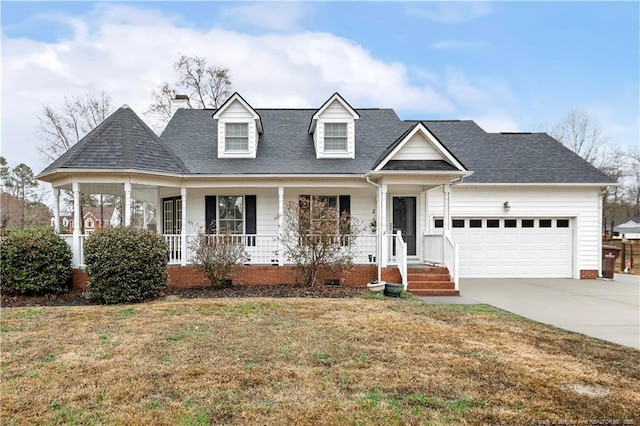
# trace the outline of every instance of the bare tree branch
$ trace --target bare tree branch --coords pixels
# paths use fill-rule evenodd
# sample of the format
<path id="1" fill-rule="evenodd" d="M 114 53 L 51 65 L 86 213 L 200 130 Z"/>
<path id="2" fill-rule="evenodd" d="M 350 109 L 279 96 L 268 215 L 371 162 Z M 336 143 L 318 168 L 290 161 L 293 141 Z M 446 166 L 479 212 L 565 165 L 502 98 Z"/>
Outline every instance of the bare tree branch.
<path id="1" fill-rule="evenodd" d="M 54 161 L 89 132 L 103 122 L 112 111 L 111 98 L 102 91 L 98 97 L 87 93 L 83 96 L 65 97 L 61 110 L 57 110 L 45 104 L 39 117 L 40 127 L 43 143 L 38 149 L 47 161 Z"/>

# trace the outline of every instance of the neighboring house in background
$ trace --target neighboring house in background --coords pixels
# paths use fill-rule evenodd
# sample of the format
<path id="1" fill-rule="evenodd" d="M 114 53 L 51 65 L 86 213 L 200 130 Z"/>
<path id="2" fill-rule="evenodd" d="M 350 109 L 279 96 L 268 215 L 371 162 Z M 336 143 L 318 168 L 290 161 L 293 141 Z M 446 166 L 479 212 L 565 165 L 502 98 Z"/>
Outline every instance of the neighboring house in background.
<path id="1" fill-rule="evenodd" d="M 61 189 L 72 190 L 77 198 L 81 192 L 118 194 L 125 198 L 124 223 L 130 223 L 131 198 L 157 205 L 157 229 L 170 243 L 171 262 L 186 266 L 189 260 L 188 239 L 213 222 L 219 232 L 228 229 L 245 237 L 250 264 L 287 265 L 277 238 L 282 225 L 285 201 L 297 202 L 300 197 L 322 198 L 369 227 L 357 240 L 359 255 L 355 263 L 384 270 L 397 266 L 406 282 L 405 264 L 446 265 L 456 281 L 458 277 L 551 277 L 596 278 L 601 270 L 602 188 L 616 183 L 545 133 L 487 133 L 471 120 L 402 121 L 392 109 L 354 108 L 337 93 L 316 109 L 255 109 L 237 93 L 218 109 L 190 109 L 186 99 L 177 99 L 171 108 L 175 113 L 160 137 L 156 136 L 132 110 L 123 106 L 41 173 L 37 178 L 51 183 L 56 194 Z"/>
<path id="2" fill-rule="evenodd" d="M 118 210 L 113 207 L 102 207 L 102 222 L 101 219 L 101 209 L 99 206 L 95 207 L 91 206 L 86 206 L 82 208 L 85 233 L 88 234 L 92 233 L 104 227 L 109 227 L 118 226 L 120 223 L 120 215 Z M 72 233 L 75 230 L 73 216 L 65 215 L 60 215 L 59 220 L 60 228 L 66 233 Z M 51 219 L 51 226 L 55 227 L 56 220 L 54 216 Z"/>
<path id="3" fill-rule="evenodd" d="M 629 217 L 625 218 L 619 219 L 614 222 L 615 225 L 613 229 L 613 239 L 640 239 L 640 217 Z"/>

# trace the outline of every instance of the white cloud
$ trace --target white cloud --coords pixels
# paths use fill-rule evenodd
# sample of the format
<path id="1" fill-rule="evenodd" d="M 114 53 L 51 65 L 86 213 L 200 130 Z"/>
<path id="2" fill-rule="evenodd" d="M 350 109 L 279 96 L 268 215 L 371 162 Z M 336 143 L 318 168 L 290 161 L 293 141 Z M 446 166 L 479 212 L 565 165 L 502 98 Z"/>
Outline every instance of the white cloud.
<path id="1" fill-rule="evenodd" d="M 300 29 L 300 22 L 310 11 L 312 5 L 307 3 L 291 2 L 258 2 L 260 3 L 241 4 L 232 6 L 222 7 L 220 10 L 218 19 L 221 24 L 226 27 L 230 24 L 247 24 L 255 28 L 263 30 L 280 31 L 291 31 Z"/>
<path id="2" fill-rule="evenodd" d="M 150 100 L 150 92 L 164 82 L 174 80 L 173 63 L 180 54 L 209 57 L 210 63 L 231 69 L 233 88 L 255 107 L 318 107 L 337 90 L 355 107 L 376 107 L 393 108 L 406 118 L 462 118 L 485 114 L 481 123 L 492 129 L 507 131 L 518 128 L 506 112 L 513 100 L 507 86 L 496 80 L 475 77 L 453 70 L 424 69 L 408 64 L 378 59 L 369 51 L 353 41 L 327 33 L 302 31 L 253 35 L 219 28 L 197 29 L 175 16 L 156 10 L 117 4 L 100 4 L 88 15 L 80 17 L 59 16 L 55 18 L 69 27 L 69 36 L 56 42 L 45 42 L 4 36 L 2 54 L 2 153 L 12 165 L 24 161 L 38 173 L 48 164 L 39 154 L 38 116 L 43 105 L 60 106 L 65 96 L 81 95 L 87 92 L 97 94 L 103 90 L 112 97 L 114 108 L 127 104 L 143 118 Z"/>
<path id="3" fill-rule="evenodd" d="M 413 5 L 408 8 L 409 15 L 420 17 L 430 21 L 449 24 L 457 24 L 462 23 L 488 15 L 492 12 L 492 8 L 489 3 L 473 2 L 441 2 L 437 3 L 428 3 L 424 5 L 417 6 Z"/>
<path id="4" fill-rule="evenodd" d="M 476 49 L 484 46 L 487 43 L 483 41 L 472 41 L 450 40 L 443 40 L 431 44 L 432 49 L 440 50 L 461 49 Z"/>

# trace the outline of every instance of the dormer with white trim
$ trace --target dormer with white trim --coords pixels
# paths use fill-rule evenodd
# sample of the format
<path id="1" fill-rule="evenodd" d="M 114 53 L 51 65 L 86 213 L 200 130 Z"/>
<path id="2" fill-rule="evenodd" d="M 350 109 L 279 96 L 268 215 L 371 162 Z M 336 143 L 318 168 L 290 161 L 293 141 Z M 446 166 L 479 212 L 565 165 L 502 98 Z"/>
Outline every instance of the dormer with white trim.
<path id="1" fill-rule="evenodd" d="M 313 138 L 316 154 L 316 158 L 320 159 L 325 158 L 355 158 L 355 121 L 359 119 L 360 115 L 336 92 L 331 98 L 324 103 L 322 107 L 315 112 L 310 123 L 309 132 L 313 134 Z"/>
<path id="2" fill-rule="evenodd" d="M 220 107 L 213 117 L 217 121 L 218 139 L 218 158 L 256 158 L 259 136 L 263 131 L 260 115 L 236 92 Z"/>

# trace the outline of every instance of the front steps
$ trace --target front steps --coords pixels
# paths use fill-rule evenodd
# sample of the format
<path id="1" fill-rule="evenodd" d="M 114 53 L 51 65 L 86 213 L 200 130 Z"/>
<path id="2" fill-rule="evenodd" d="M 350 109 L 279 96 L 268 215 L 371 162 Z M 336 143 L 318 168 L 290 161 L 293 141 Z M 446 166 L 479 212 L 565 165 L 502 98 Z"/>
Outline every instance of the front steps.
<path id="1" fill-rule="evenodd" d="M 408 283 L 407 288 L 414 296 L 459 296 L 459 291 L 455 289 L 455 285 L 451 280 L 448 269 L 444 267 L 431 267 L 419 265 L 410 265 L 407 269 L 407 279 Z"/>

